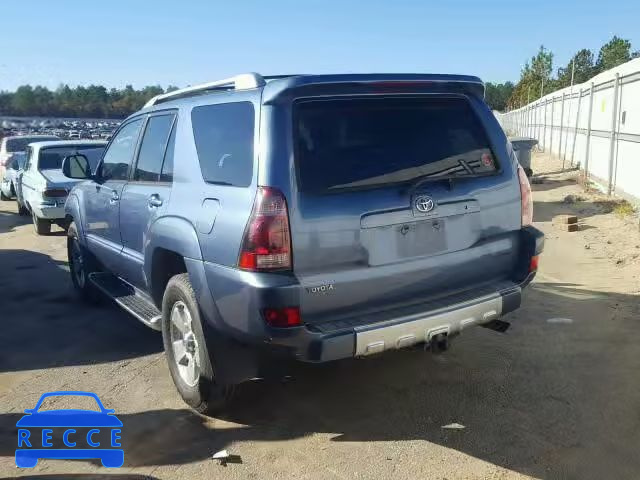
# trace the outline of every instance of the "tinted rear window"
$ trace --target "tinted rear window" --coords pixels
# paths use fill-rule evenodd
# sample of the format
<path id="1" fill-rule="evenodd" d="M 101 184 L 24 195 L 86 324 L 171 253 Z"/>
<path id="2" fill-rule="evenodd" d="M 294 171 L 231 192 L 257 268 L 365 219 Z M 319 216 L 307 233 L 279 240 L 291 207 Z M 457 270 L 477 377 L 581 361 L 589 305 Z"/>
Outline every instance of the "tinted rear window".
<path id="1" fill-rule="evenodd" d="M 105 148 L 104 146 L 68 146 L 64 147 L 51 147 L 40 150 L 38 162 L 38 170 L 57 169 L 61 169 L 63 159 L 67 156 L 79 153 L 85 155 L 89 161 L 92 171 L 95 171 L 103 152 Z"/>
<path id="2" fill-rule="evenodd" d="M 247 186 L 251 183 L 253 168 L 254 144 L 254 127 L 255 117 L 253 104 L 249 102 L 238 102 L 197 107 L 192 110 L 192 124 L 195 143 L 203 177 L 206 182 L 226 185 Z"/>
<path id="3" fill-rule="evenodd" d="M 295 107 L 294 133 L 296 146 L 296 160 L 301 191 L 321 191 L 368 187 L 409 182 L 426 175 L 436 178 L 483 175 L 495 173 L 496 167 L 484 128 L 466 100 L 462 98 L 387 98 L 370 99 L 339 99 L 304 101 L 298 102 Z"/>
<path id="4" fill-rule="evenodd" d="M 59 140 L 59 138 L 54 136 L 50 137 L 41 136 L 39 137 L 32 137 L 26 136 L 24 137 L 14 138 L 6 140 L 6 152 L 17 152 L 24 151 L 29 143 L 43 141 Z"/>

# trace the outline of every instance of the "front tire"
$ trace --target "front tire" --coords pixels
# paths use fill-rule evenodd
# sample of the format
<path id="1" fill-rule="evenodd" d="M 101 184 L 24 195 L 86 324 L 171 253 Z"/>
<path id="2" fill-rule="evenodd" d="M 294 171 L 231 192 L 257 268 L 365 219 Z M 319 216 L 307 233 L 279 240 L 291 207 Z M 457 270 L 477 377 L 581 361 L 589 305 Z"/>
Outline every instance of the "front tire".
<path id="1" fill-rule="evenodd" d="M 50 234 L 51 230 L 51 223 L 49 220 L 38 218 L 34 210 L 32 213 L 32 218 L 35 232 L 39 235 L 46 235 Z"/>
<path id="2" fill-rule="evenodd" d="M 185 402 L 199 413 L 211 414 L 219 411 L 225 407 L 233 397 L 235 386 L 219 384 L 216 380 L 214 359 L 208 350 L 198 305 L 187 273 L 176 275 L 170 279 L 165 290 L 162 303 L 162 331 L 165 353 L 172 378 L 179 393 Z"/>
<path id="3" fill-rule="evenodd" d="M 91 273 L 100 271 L 98 264 L 93 255 L 80 244 L 76 224 L 71 221 L 67 233 L 67 243 L 68 263 L 72 281 L 74 288 L 81 300 L 90 303 L 97 303 L 99 300 L 99 294 L 88 278 Z"/>

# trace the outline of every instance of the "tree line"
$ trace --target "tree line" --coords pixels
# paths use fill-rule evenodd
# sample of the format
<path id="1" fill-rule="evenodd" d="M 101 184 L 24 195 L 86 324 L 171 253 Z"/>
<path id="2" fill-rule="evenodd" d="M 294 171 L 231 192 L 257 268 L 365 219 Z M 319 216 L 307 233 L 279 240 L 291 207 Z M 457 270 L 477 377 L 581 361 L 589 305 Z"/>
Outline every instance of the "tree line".
<path id="1" fill-rule="evenodd" d="M 543 96 L 571 85 L 571 77 L 573 72 L 573 84 L 584 83 L 597 74 L 615 67 L 634 58 L 640 57 L 640 51 L 633 52 L 631 42 L 615 36 L 601 47 L 596 57 L 590 49 L 581 49 L 573 55 L 566 65 L 559 67 L 553 76 L 553 53 L 541 45 L 537 53 L 523 66 L 518 82 L 493 83 L 487 82 L 486 87 L 486 100 L 492 109 L 502 111 L 518 108 Z"/>
<path id="2" fill-rule="evenodd" d="M 640 51 L 632 52 L 630 41 L 615 36 L 601 47 L 596 58 L 590 49 L 582 49 L 575 53 L 566 65 L 559 67 L 553 76 L 553 53 L 541 45 L 539 50 L 523 67 L 519 79 L 515 84 L 509 81 L 502 83 L 486 83 L 486 101 L 492 109 L 502 111 L 520 107 L 549 93 L 570 85 L 573 70 L 574 84 L 583 83 L 595 75 L 640 56 Z M 14 92 L 0 92 L 0 115 L 23 116 L 43 116 L 109 118 L 123 118 L 141 108 L 145 102 L 154 96 L 178 88 L 171 86 L 165 90 L 159 86 L 148 86 L 138 90 L 129 85 L 122 89 L 108 89 L 103 86 L 94 85 L 71 87 L 63 84 L 53 91 L 45 87 L 25 85 L 20 87 Z"/>
<path id="3" fill-rule="evenodd" d="M 72 88 L 67 85 L 62 85 L 52 91 L 45 87 L 25 85 L 20 87 L 14 92 L 0 92 L 0 115 L 17 116 L 112 118 L 118 119 L 125 117 L 141 108 L 147 100 L 156 95 L 174 90 L 178 87 L 169 86 L 166 90 L 159 86 L 148 86 L 138 90 L 129 85 L 122 89 L 108 89 L 103 86 L 93 85 Z"/>

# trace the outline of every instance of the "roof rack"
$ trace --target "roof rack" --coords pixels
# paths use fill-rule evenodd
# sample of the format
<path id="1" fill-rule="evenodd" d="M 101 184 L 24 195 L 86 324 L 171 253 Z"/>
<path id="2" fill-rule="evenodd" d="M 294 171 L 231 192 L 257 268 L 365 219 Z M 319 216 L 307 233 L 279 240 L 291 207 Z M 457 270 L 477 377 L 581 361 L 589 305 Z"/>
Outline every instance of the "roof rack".
<path id="1" fill-rule="evenodd" d="M 225 79 L 192 86 L 180 89 L 153 97 L 144 105 L 144 109 L 155 105 L 175 98 L 186 97 L 207 91 L 216 90 L 243 90 L 256 88 L 264 86 L 266 82 L 264 77 L 256 73 L 246 73 Z"/>

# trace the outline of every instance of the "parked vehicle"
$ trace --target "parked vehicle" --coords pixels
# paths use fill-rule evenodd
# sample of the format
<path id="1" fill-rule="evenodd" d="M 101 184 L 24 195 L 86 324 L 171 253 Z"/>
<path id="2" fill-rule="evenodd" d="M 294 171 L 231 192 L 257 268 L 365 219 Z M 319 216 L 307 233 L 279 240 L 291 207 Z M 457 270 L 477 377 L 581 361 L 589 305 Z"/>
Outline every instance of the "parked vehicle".
<path id="1" fill-rule="evenodd" d="M 0 182 L 4 177 L 6 166 L 14 154 L 20 152 L 24 152 L 28 144 L 33 142 L 40 141 L 56 140 L 60 137 L 49 135 L 21 135 L 17 136 L 9 136 L 5 137 L 0 140 Z"/>
<path id="2" fill-rule="evenodd" d="M 16 152 L 5 166 L 5 173 L 0 184 L 0 200 L 10 200 L 16 196 L 16 186 L 18 171 L 24 167 L 26 157 L 26 153 L 22 152 Z"/>
<path id="3" fill-rule="evenodd" d="M 107 142 L 86 140 L 74 141 L 60 141 L 38 142 L 32 143 L 27 146 L 26 160 L 23 172 L 19 177 L 20 198 L 19 203 L 31 213 L 36 234 L 48 234 L 53 222 L 66 229 L 68 225 L 65 218 L 64 204 L 67 198 L 68 193 L 79 180 L 71 180 L 63 175 L 61 169 L 63 160 L 66 156 L 80 153 L 84 155 L 88 162 L 89 168 L 95 169 Z"/>
<path id="4" fill-rule="evenodd" d="M 147 325 L 162 332 L 170 373 L 182 398 L 201 413 L 223 407 L 239 382 L 264 375 L 275 359 L 324 362 L 424 344 L 437 351 L 447 348 L 449 338 L 474 324 L 502 330 L 509 325 L 498 318 L 520 307 L 521 291 L 534 278 L 544 235 L 533 227 L 530 186 L 503 132 L 483 99 L 484 85 L 475 77 L 450 75 L 309 75 L 274 77 L 247 74 L 154 97 L 142 110 L 129 117 L 115 133 L 94 175 L 82 154 L 66 158 L 62 169 L 68 177 L 89 179 L 75 186 L 67 201 L 69 267 L 74 285 L 83 299 L 93 299 L 98 288 Z"/>

